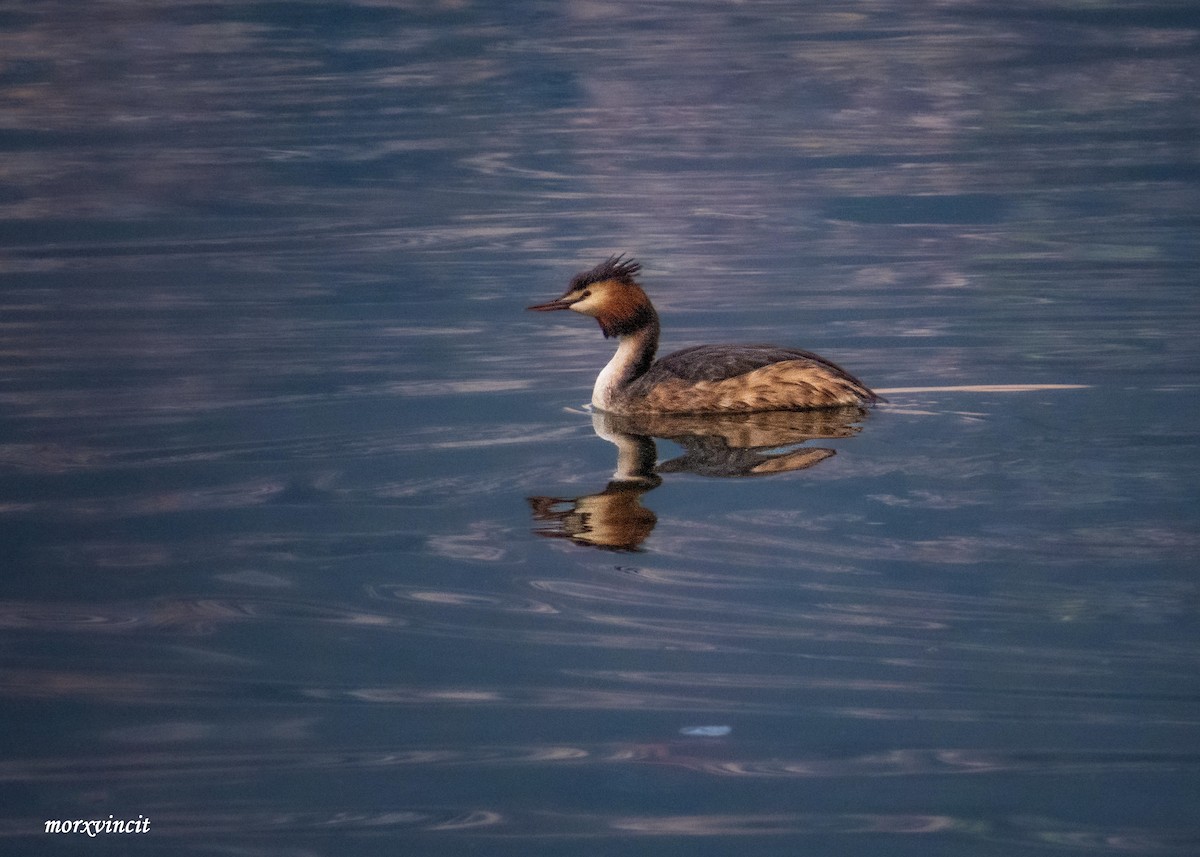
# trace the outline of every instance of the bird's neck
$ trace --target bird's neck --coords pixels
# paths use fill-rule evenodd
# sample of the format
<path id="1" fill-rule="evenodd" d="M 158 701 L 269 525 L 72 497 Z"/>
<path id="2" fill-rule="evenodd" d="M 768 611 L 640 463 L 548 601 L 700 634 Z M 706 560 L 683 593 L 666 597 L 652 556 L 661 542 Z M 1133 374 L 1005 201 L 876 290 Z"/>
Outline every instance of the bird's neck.
<path id="1" fill-rule="evenodd" d="M 626 387 L 647 371 L 652 364 L 657 350 L 660 329 L 657 317 L 652 314 L 645 323 L 637 328 L 620 334 L 617 351 L 598 376 L 593 390 L 592 403 L 594 407 L 608 411 L 615 397 Z"/>

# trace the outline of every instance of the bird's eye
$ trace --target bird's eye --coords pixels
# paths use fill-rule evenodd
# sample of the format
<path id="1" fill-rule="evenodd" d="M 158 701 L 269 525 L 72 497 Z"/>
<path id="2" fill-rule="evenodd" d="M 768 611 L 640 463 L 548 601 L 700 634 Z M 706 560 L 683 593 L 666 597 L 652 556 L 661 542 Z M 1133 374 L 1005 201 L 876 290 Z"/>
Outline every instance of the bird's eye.
<path id="1" fill-rule="evenodd" d="M 586 298 L 590 297 L 592 291 L 585 289 L 581 295 L 581 299 L 586 299 Z"/>

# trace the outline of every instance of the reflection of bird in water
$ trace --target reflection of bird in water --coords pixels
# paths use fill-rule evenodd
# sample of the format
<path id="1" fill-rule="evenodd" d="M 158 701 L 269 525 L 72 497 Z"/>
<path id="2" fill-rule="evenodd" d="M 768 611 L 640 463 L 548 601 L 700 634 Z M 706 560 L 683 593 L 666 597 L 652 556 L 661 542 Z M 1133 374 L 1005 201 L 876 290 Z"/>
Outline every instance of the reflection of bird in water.
<path id="1" fill-rule="evenodd" d="M 656 473 L 688 472 L 712 477 L 746 477 L 793 471 L 810 467 L 834 455 L 835 451 L 827 448 L 795 447 L 817 438 L 833 439 L 850 437 L 858 433 L 865 411 L 857 406 L 799 411 L 775 411 L 744 414 L 700 415 L 678 414 L 598 415 L 594 422 L 597 433 L 619 446 L 614 437 L 621 435 L 653 436 L 669 440 L 682 447 L 684 455 L 655 466 Z"/>
<path id="2" fill-rule="evenodd" d="M 661 484 L 662 479 L 654 472 L 657 452 L 653 440 L 649 437 L 621 434 L 619 438 L 610 437 L 601 426 L 604 416 L 596 413 L 593 417 L 593 426 L 599 435 L 618 446 L 617 470 L 603 492 L 575 498 L 530 497 L 529 501 L 535 521 L 550 522 L 548 526 L 539 527 L 534 531 L 543 536 L 569 539 L 577 544 L 620 550 L 636 550 L 658 523 L 655 513 L 641 505 L 641 495 Z"/>
<path id="3" fill-rule="evenodd" d="M 647 484 L 611 482 L 602 492 L 573 499 L 542 497 L 529 498 L 534 520 L 544 524 L 534 530 L 539 535 L 554 538 L 567 538 L 576 544 L 622 551 L 636 551 L 658 523 L 655 513 L 641 505 L 641 495 L 654 486 Z"/>
<path id="4" fill-rule="evenodd" d="M 817 355 L 803 350 L 764 345 L 707 345 L 683 349 L 655 361 L 660 328 L 656 310 L 634 278 L 641 266 L 614 256 L 591 270 L 577 275 L 560 299 L 528 308 L 537 311 L 571 310 L 596 318 L 605 337 L 619 337 L 618 351 L 596 379 L 591 403 L 597 408 L 611 413 L 737 413 L 853 406 L 875 403 L 880 398 L 845 370 Z"/>
<path id="5" fill-rule="evenodd" d="M 661 473 L 690 472 L 706 476 L 727 477 L 759 476 L 808 468 L 836 454 L 833 449 L 798 446 L 815 438 L 845 438 L 857 434 L 864 411 L 858 407 L 821 410 L 711 416 L 668 414 L 615 415 L 601 412 L 593 413 L 593 427 L 598 435 L 618 447 L 617 469 L 604 491 L 575 498 L 531 497 L 529 501 L 539 536 L 569 539 L 576 544 L 618 550 L 638 550 L 658 522 L 655 513 L 641 505 L 642 496 L 662 483 Z M 666 438 L 684 449 L 683 455 L 658 465 L 654 437 Z"/>

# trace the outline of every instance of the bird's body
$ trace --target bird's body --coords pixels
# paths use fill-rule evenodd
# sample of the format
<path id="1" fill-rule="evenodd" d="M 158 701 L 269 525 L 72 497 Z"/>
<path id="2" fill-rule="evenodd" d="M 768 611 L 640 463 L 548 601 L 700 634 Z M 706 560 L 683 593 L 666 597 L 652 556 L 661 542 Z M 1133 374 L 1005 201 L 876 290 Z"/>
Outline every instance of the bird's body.
<path id="1" fill-rule="evenodd" d="M 561 299 L 529 308 L 540 311 L 570 309 L 596 318 L 606 337 L 618 337 L 618 351 L 597 377 L 591 403 L 598 409 L 619 414 L 658 413 L 743 413 L 780 410 L 799 410 L 872 404 L 880 398 L 849 373 L 824 358 L 804 350 L 767 345 L 703 345 L 680 350 L 654 361 L 660 330 L 658 316 L 647 295 L 634 279 L 641 265 L 615 257 L 575 277 Z"/>

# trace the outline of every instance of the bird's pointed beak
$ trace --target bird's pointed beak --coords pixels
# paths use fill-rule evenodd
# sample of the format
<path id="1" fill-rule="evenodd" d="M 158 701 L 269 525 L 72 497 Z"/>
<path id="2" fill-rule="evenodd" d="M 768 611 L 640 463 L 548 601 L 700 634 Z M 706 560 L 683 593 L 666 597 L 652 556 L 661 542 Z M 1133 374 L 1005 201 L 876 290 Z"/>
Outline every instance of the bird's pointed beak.
<path id="1" fill-rule="evenodd" d="M 569 309 L 573 302 L 561 298 L 550 302 L 527 307 L 526 309 L 532 311 L 553 311 Z"/>

